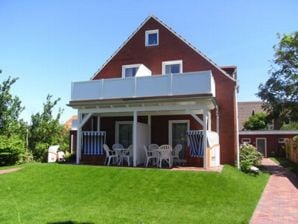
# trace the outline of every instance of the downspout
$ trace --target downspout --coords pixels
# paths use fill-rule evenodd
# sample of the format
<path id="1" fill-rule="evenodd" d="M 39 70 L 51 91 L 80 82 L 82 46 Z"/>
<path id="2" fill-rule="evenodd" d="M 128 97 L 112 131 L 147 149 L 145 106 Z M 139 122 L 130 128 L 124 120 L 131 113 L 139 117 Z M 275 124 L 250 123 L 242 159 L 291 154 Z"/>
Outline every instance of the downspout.
<path id="1" fill-rule="evenodd" d="M 236 150 L 237 155 L 236 164 L 238 169 L 240 169 L 240 157 L 239 140 L 239 125 L 238 108 L 238 96 L 239 88 L 238 81 L 236 81 L 235 90 L 235 102 L 236 118 Z"/>
<path id="2" fill-rule="evenodd" d="M 82 116 L 80 112 L 78 110 L 78 120 L 77 135 L 77 139 L 76 154 L 76 164 L 80 164 L 81 154 L 81 119 L 82 121 L 81 116 Z"/>

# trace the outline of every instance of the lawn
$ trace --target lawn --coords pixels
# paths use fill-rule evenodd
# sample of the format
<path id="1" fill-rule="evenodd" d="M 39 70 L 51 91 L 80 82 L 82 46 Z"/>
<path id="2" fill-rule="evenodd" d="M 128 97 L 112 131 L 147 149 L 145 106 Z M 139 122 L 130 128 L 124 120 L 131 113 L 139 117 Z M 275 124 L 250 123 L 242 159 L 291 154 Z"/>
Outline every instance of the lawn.
<path id="1" fill-rule="evenodd" d="M 137 223 L 222 223 L 248 223 L 268 178 L 268 174 L 261 174 L 256 177 L 244 174 L 230 166 L 225 166 L 222 173 L 192 172 L 186 171 L 177 171 L 154 169 L 141 169 L 76 165 L 42 164 L 25 164 L 20 171 L 8 174 L 0 175 L 0 223 L 61 223 Z"/>

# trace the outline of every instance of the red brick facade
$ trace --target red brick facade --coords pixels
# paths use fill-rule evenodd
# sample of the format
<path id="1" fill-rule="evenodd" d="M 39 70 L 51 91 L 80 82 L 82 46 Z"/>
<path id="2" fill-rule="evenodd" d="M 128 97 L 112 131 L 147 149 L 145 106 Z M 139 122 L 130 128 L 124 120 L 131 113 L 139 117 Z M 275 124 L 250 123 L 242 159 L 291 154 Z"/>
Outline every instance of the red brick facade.
<path id="1" fill-rule="evenodd" d="M 282 131 L 278 131 L 271 130 L 273 131 L 259 131 L 263 133 L 259 133 L 256 130 L 255 134 L 247 132 L 244 131 L 239 134 L 239 143 L 241 144 L 245 142 L 243 141 L 250 140 L 249 144 L 253 144 L 256 148 L 256 139 L 259 138 L 265 139 L 266 143 L 266 152 L 265 157 L 276 156 L 285 156 L 285 144 L 280 141 L 283 139 L 291 139 L 296 135 L 298 135 L 298 131 L 293 131 L 293 133 L 282 133 Z"/>
<path id="2" fill-rule="evenodd" d="M 199 53 L 152 16 L 115 55 L 111 59 L 94 77 L 94 79 L 121 77 L 122 69 L 122 65 L 137 64 L 143 64 L 151 70 L 153 75 L 157 75 L 162 73 L 162 62 L 172 60 L 183 60 L 183 72 L 211 70 L 216 83 L 216 99 L 219 109 L 219 130 L 221 150 L 221 163 L 225 163 L 234 164 L 237 141 L 236 116 L 236 100 L 235 91 L 236 83 L 232 76 L 219 68 Z M 175 119 L 174 117 L 152 117 L 152 140 L 156 140 L 157 144 L 167 143 L 167 135 L 168 119 Z M 159 46 L 145 47 L 145 31 L 159 29 Z M 212 111 L 212 129 L 215 130 L 216 126 L 216 120 L 215 111 Z M 190 117 L 191 123 L 191 127 L 196 128 L 197 123 Z M 110 137 L 107 136 L 108 142 Z"/>

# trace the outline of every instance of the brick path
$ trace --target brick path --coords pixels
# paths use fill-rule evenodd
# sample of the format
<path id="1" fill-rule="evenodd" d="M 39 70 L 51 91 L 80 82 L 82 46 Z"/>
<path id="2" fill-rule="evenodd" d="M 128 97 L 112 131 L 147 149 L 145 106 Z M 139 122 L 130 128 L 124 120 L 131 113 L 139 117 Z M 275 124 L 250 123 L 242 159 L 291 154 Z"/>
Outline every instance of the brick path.
<path id="1" fill-rule="evenodd" d="M 271 175 L 256 209 L 250 222 L 252 224 L 298 224 L 298 179 L 293 173 L 282 167 L 273 162 L 272 160 L 266 158 L 261 162 L 266 168 L 272 175 Z"/>

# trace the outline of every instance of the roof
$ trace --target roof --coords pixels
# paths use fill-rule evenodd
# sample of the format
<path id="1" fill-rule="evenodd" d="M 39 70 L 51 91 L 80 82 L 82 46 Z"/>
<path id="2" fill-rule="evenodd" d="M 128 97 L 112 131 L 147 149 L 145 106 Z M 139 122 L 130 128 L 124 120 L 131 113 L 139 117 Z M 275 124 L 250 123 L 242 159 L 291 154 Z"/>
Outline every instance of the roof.
<path id="1" fill-rule="evenodd" d="M 241 131 L 240 130 L 239 135 L 298 135 L 298 130 L 257 130 L 253 131 Z"/>
<path id="2" fill-rule="evenodd" d="M 254 113 L 261 112 L 265 111 L 262 108 L 262 101 L 249 101 L 245 102 L 238 102 L 238 114 L 239 130 L 243 130 L 243 126 L 244 122 L 248 120 L 248 118 Z"/>
<path id="3" fill-rule="evenodd" d="M 71 130 L 76 129 L 77 123 L 76 125 L 78 118 L 78 116 L 76 115 L 74 115 L 66 121 L 64 125 L 64 127 L 68 129 L 69 130 Z"/>
<path id="4" fill-rule="evenodd" d="M 221 66 L 221 70 L 222 69 L 232 77 L 232 78 L 237 79 L 237 67 L 235 66 Z"/>
<path id="5" fill-rule="evenodd" d="M 104 64 L 99 68 L 91 78 L 91 80 L 95 78 L 101 71 L 114 57 L 133 37 L 146 23 L 149 19 L 153 19 L 159 23 L 163 26 L 178 38 L 187 45 L 191 48 L 198 54 L 206 60 L 211 64 L 225 76 L 229 78 L 231 80 L 235 82 L 236 82 L 236 79 L 234 78 L 226 71 L 221 67 L 219 66 L 189 42 L 162 21 L 158 18 L 155 16 L 151 15 L 146 18 L 132 34 L 128 37 L 126 41 L 124 41 L 122 45 L 112 54 L 110 58 L 108 58 Z"/>

